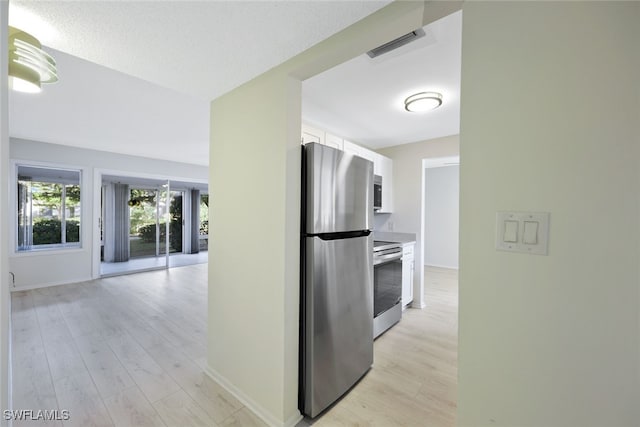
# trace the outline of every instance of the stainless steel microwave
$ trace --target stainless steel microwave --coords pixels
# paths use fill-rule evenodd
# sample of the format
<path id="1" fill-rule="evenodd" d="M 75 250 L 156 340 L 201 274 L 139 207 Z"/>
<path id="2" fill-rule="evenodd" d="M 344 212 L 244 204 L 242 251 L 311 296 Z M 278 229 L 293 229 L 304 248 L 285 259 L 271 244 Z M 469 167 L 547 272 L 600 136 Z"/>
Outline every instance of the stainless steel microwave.
<path id="1" fill-rule="evenodd" d="M 374 175 L 374 190 L 373 194 L 374 198 L 373 207 L 374 207 L 374 211 L 377 210 L 381 209 L 382 205 L 382 177 L 379 175 Z"/>

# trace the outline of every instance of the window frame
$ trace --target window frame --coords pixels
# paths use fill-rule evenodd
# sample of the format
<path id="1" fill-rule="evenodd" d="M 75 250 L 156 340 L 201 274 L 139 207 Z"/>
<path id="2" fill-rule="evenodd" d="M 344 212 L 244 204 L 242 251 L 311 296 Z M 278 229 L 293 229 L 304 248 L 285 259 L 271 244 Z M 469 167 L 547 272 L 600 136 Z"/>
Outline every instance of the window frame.
<path id="1" fill-rule="evenodd" d="M 10 246 L 10 255 L 15 256 L 28 256 L 61 253 L 66 253 L 79 252 L 83 250 L 85 244 L 84 239 L 86 235 L 85 228 L 90 227 L 86 222 L 87 216 L 86 214 L 87 210 L 86 201 L 88 200 L 86 187 L 84 178 L 86 173 L 85 168 L 79 166 L 64 164 L 26 160 L 11 160 L 11 167 L 12 173 L 11 177 L 10 208 L 11 213 L 10 218 L 10 238 L 13 243 Z M 18 173 L 20 167 L 28 167 L 76 172 L 79 174 L 80 201 L 80 209 L 79 216 L 80 220 L 79 237 L 79 242 L 70 242 L 38 245 L 25 249 L 20 249 L 18 238 L 18 226 L 19 222 L 18 213 L 18 186 L 19 180 Z M 61 222 L 61 234 L 66 229 L 66 212 L 63 211 Z M 66 200 L 60 200 L 63 207 Z M 67 191 L 65 187 L 63 194 Z"/>

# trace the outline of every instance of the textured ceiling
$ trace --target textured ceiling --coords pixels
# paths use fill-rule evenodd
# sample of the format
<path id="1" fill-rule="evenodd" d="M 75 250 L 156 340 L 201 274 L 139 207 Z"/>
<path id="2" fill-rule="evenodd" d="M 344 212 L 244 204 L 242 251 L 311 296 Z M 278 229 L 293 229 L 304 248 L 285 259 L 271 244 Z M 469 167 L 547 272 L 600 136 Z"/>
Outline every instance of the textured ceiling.
<path id="1" fill-rule="evenodd" d="M 35 35 L 46 46 L 204 100 L 213 99 L 292 57 L 382 7 L 391 1 L 117 1 L 37 1 L 11 0 L 9 20 L 11 24 Z"/>

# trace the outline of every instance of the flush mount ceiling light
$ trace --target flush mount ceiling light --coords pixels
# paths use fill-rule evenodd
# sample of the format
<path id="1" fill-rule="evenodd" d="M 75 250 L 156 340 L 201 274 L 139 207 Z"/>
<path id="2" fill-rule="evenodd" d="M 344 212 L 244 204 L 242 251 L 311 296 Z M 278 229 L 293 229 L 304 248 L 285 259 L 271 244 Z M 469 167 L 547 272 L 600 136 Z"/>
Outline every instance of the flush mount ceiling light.
<path id="1" fill-rule="evenodd" d="M 438 107 L 442 104 L 442 94 L 435 92 L 421 92 L 410 96 L 404 100 L 405 110 L 411 112 L 424 112 L 432 110 Z"/>
<path id="2" fill-rule="evenodd" d="M 17 91 L 35 93 L 41 91 L 41 83 L 53 83 L 58 80 L 55 60 L 48 54 L 42 50 L 40 42 L 36 38 L 25 32 L 13 27 L 9 27 L 9 87 Z"/>

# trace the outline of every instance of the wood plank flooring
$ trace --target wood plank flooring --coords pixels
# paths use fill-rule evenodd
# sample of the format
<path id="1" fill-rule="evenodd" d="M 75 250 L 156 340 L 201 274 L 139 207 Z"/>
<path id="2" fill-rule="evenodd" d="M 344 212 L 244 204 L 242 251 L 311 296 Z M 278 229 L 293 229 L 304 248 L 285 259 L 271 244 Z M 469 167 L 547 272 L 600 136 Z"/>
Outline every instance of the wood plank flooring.
<path id="1" fill-rule="evenodd" d="M 70 420 L 15 421 L 13 426 L 217 426 L 262 427 L 266 425 L 236 399 L 202 372 L 206 356 L 207 302 L 207 264 L 102 279 L 84 283 L 12 293 L 12 314 L 13 408 L 20 409 L 70 411 Z M 405 310 L 402 322 L 375 341 L 374 367 L 354 389 L 320 418 L 300 421 L 299 425 L 338 426 L 455 426 L 457 354 L 457 275 L 455 271 L 428 268 L 426 278 L 426 310 Z"/>

